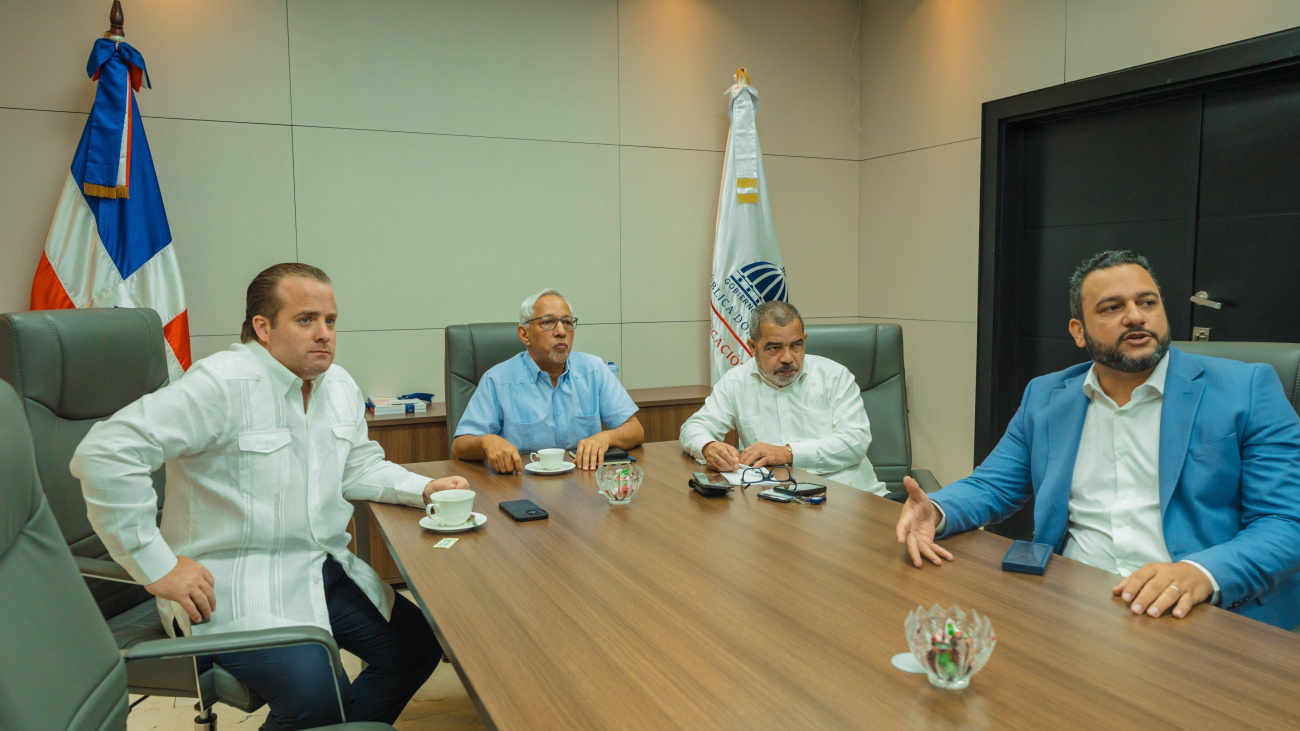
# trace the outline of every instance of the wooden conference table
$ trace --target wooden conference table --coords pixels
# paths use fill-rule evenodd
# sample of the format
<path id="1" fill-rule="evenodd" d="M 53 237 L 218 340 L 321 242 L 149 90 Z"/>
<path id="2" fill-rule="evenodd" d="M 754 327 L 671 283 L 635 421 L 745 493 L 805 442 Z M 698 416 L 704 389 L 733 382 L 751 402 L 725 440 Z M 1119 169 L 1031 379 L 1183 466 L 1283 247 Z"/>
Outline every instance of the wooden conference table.
<path id="1" fill-rule="evenodd" d="M 477 494 L 475 508 L 488 522 L 445 551 L 431 548 L 441 536 L 419 528 L 416 508 L 373 504 L 374 514 L 400 568 L 488 725 L 501 729 L 716 728 L 1033 728 L 1296 727 L 1300 722 L 1300 636 L 1211 607 L 1199 607 L 1186 619 L 1134 617 L 1110 592 L 1114 576 L 1056 555 L 1042 578 L 1000 571 L 1009 540 L 977 530 L 945 541 L 958 560 L 941 568 L 914 569 L 892 535 L 900 505 L 833 483 L 823 507 L 756 500 L 754 488 L 710 500 L 685 487 L 694 465 L 672 441 L 632 451 L 647 472 L 644 484 L 628 506 L 609 506 L 588 472 L 546 477 L 493 474 L 485 465 L 457 461 L 407 465 L 430 477 L 464 474 Z M 890 666 L 890 656 L 907 650 L 902 624 L 910 609 L 935 603 L 976 609 L 990 618 L 999 641 L 988 663 L 963 692 L 944 691 Z M 516 524 L 497 509 L 498 501 L 529 498 L 551 512 L 548 520 Z"/>

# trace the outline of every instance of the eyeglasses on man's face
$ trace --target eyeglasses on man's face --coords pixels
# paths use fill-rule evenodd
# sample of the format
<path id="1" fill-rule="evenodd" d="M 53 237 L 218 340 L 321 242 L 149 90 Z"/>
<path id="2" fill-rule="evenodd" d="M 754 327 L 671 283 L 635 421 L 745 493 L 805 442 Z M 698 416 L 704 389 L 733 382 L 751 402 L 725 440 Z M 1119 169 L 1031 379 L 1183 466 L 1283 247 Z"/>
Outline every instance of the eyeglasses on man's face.
<path id="1" fill-rule="evenodd" d="M 545 331 L 553 331 L 557 325 L 562 323 L 567 330 L 571 331 L 575 330 L 578 323 L 578 318 L 571 316 L 559 318 L 552 316 L 543 316 L 527 320 L 528 323 L 536 322 L 541 329 Z"/>

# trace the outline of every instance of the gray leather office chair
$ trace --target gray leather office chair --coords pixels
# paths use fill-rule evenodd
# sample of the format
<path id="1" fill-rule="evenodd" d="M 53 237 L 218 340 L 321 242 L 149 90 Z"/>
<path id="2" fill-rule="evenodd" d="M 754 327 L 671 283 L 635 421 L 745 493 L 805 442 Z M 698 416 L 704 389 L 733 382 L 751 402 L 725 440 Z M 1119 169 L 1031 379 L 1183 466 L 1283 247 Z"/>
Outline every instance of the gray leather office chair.
<path id="1" fill-rule="evenodd" d="M 72 454 L 91 427 L 142 396 L 158 389 L 169 381 L 160 317 L 150 309 L 113 308 L 0 314 L 0 378 L 13 386 L 22 399 L 25 416 L 35 440 L 38 472 L 53 514 L 119 648 L 131 648 L 143 642 L 167 638 L 158 616 L 155 599 L 136 584 L 127 572 L 108 558 L 107 551 L 89 524 L 80 483 L 68 470 Z M 128 669 L 128 685 L 134 694 L 202 698 L 206 706 L 215 700 L 251 713 L 265 702 L 218 665 L 203 674 L 196 690 L 193 661 L 185 659 L 159 659 L 133 663 Z M 161 507 L 164 495 L 164 475 L 162 469 L 153 476 Z"/>
<path id="2" fill-rule="evenodd" d="M 941 487 L 931 471 L 913 468 L 906 391 L 902 328 L 896 324 L 845 324 L 841 325 L 808 325 L 806 352 L 833 360 L 849 369 L 857 381 L 870 422 L 872 437 L 868 455 L 877 475 L 889 488 L 893 499 L 905 498 L 903 477 L 911 475 L 926 492 L 933 492 Z"/>
<path id="3" fill-rule="evenodd" d="M 445 332 L 445 389 L 448 448 L 454 439 L 456 428 L 482 377 L 490 368 L 525 350 L 525 345 L 518 339 L 516 323 L 479 323 L 475 324 L 448 326 Z"/>
<path id="4" fill-rule="evenodd" d="M 1182 341 L 1173 343 L 1174 346 L 1186 352 L 1200 355 L 1231 359 L 1249 363 L 1267 363 L 1277 372 L 1285 393 L 1298 414 L 1300 414 L 1300 344 L 1288 343 L 1248 342 Z"/>
<path id="5" fill-rule="evenodd" d="M 128 725 L 128 663 L 247 649 L 316 643 L 328 651 L 337 673 L 343 671 L 337 647 L 329 633 L 315 627 L 304 633 L 277 630 L 144 642 L 120 651 L 80 573 L 41 485 L 24 405 L 12 387 L 0 381 L 0 463 L 6 467 L 0 475 L 0 595 L 0 631 L 4 635 L 5 662 L 0 663 L 0 729 L 122 730 Z M 366 723 L 334 725 L 326 728 L 353 731 L 381 731 L 392 726 Z"/>

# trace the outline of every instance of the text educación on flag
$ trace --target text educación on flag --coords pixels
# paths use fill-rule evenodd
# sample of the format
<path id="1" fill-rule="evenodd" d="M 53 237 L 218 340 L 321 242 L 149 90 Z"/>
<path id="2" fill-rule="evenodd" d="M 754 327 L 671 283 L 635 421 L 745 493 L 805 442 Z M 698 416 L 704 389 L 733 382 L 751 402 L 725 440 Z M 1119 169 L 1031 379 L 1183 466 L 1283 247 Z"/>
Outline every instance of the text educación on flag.
<path id="1" fill-rule="evenodd" d="M 103 307 L 152 308 L 161 316 L 171 378 L 176 381 L 190 364 L 188 320 L 179 268 L 151 156 L 134 95 L 143 86 L 150 86 L 142 55 L 118 37 L 97 39 L 87 65 L 87 74 L 98 83 L 95 100 L 76 151 L 47 236 L 45 247 L 32 283 L 31 310 Z"/>

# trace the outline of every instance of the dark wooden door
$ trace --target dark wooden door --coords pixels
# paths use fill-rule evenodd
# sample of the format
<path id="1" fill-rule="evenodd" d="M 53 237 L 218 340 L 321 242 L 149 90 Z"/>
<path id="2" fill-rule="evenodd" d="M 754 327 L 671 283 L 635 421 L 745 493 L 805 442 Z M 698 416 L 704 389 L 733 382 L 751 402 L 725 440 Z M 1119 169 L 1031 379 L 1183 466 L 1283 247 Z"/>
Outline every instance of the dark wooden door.
<path id="1" fill-rule="evenodd" d="M 1029 128 L 1025 136 L 1024 203 L 1017 270 L 1014 283 L 1017 387 L 1010 390 L 1020 392 L 1030 379 L 1088 360 L 1069 335 L 1068 279 L 1076 266 L 1092 254 L 1107 249 L 1132 249 L 1149 257 L 1165 291 L 1189 306 L 1169 308 L 1170 325 L 1176 339 L 1190 335 L 1189 288 L 1192 282 L 1190 253 L 1195 245 L 1200 99 L 1191 97 L 1057 121 Z"/>
<path id="2" fill-rule="evenodd" d="M 1300 340 L 1300 79 L 1289 79 L 1221 92 L 1198 94 L 1048 121 L 1025 128 L 1023 141 L 1022 202 L 1013 288 L 1012 339 L 1005 376 L 1010 382 L 997 406 L 1003 430 L 1019 404 L 1019 396 L 1032 378 L 1088 360 L 1069 335 L 1068 277 L 1079 262 L 1104 249 L 1131 249 L 1149 258 L 1162 287 L 1173 340 L 1193 340 L 1194 328 L 1208 328 L 1211 340 L 1294 342 Z M 998 528 L 998 532 L 1025 538 L 1033 526 L 1028 509 Z M 1202 291 L 1222 308 L 1194 305 L 1190 297 Z"/>
<path id="3" fill-rule="evenodd" d="M 1197 246 L 1195 253 L 1195 288 L 1221 304 L 1221 310 L 1199 305 L 1192 308 L 1192 326 L 1208 328 L 1210 340 L 1286 342 L 1300 342 L 1300 80 L 1292 79 L 1206 96 L 1204 102 Z"/>
<path id="4" fill-rule="evenodd" d="M 1030 379 L 1088 360 L 1068 336 L 1068 278 L 1074 266 L 1101 249 L 1128 248 L 1148 256 L 1161 284 L 1174 340 L 1192 339 L 1194 330 L 1209 328 L 1209 340 L 1300 342 L 1300 27 L 1188 55 L 988 102 L 983 107 L 981 189 L 979 332 L 977 360 L 975 459 L 982 462 L 1002 437 Z M 1003 534 L 1026 538 L 1032 530 L 1031 505 L 1002 527 Z M 1200 290 L 1223 307 L 1213 310 L 1190 302 Z"/>

